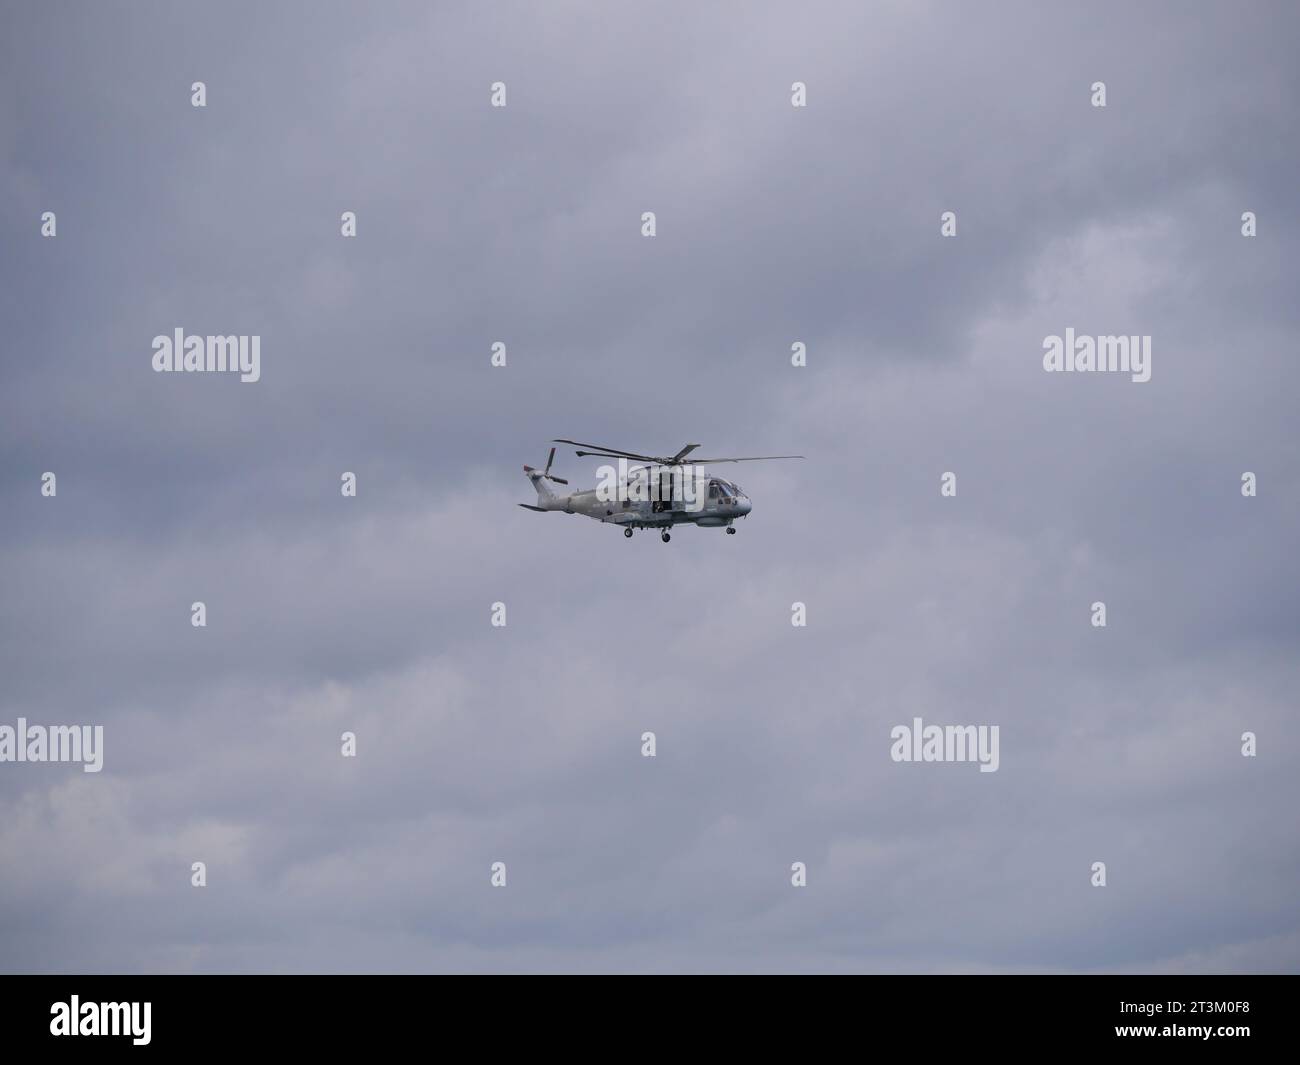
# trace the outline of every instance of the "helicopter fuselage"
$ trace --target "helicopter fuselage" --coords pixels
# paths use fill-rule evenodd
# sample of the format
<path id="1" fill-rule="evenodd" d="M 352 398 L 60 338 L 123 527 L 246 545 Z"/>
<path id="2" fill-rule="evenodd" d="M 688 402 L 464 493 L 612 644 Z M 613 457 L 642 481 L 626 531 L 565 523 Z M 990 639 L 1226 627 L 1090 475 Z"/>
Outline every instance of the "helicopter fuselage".
<path id="1" fill-rule="evenodd" d="M 750 513 L 753 503 L 736 484 L 719 477 L 700 478 L 694 498 L 645 498 L 656 493 L 643 490 L 623 493 L 624 498 L 610 498 L 610 494 L 594 488 L 562 494 L 550 490 L 539 471 L 525 466 L 525 472 L 538 490 L 538 503 L 528 509 L 576 514 L 629 529 L 644 528 L 666 529 L 679 524 L 693 524 L 703 527 L 725 527 Z"/>
<path id="2" fill-rule="evenodd" d="M 603 501 L 595 489 L 587 489 L 557 499 L 555 506 L 542 505 L 542 509 L 582 515 L 599 521 L 635 528 L 659 528 L 682 524 L 694 524 L 704 527 L 720 527 L 730 525 L 734 520 L 750 513 L 753 504 L 742 491 L 732 495 L 717 494 L 714 498 L 706 498 L 698 509 L 690 509 L 690 504 L 680 500 L 649 501 L 639 500 Z"/>
<path id="3" fill-rule="evenodd" d="M 537 504 L 518 504 L 532 511 L 577 514 L 605 523 L 621 526 L 629 538 L 638 527 L 658 529 L 665 543 L 671 539 L 670 529 L 675 525 L 692 524 L 704 527 L 723 527 L 728 534 L 735 534 L 734 522 L 750 513 L 753 503 L 738 486 L 723 477 L 704 473 L 702 468 L 718 464 L 804 458 L 800 455 L 773 455 L 714 458 L 689 457 L 702 445 L 689 443 L 671 455 L 657 456 L 557 437 L 552 443 L 574 445 L 576 456 L 616 459 L 619 467 L 604 466 L 598 474 L 603 482 L 592 489 L 558 492 L 550 484 L 568 485 L 568 481 L 550 472 L 557 449 L 552 447 L 544 470 L 522 467 L 537 493 Z M 646 465 L 627 466 L 633 460 Z"/>

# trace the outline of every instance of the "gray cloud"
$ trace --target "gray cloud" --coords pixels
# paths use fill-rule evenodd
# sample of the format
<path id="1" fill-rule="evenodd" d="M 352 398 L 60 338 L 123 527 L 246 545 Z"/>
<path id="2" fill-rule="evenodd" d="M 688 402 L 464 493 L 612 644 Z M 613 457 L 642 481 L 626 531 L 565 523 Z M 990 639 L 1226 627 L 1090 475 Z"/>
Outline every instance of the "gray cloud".
<path id="1" fill-rule="evenodd" d="M 0 766 L 0 966 L 7 970 L 326 971 L 1293 971 L 1299 962 L 1295 648 L 1300 637 L 1294 335 L 1295 13 L 1286 6 L 1093 5 L 1075 14 L 1029 5 L 385 5 L 173 5 L 8 7 L 0 21 L 3 371 L 0 486 L 0 719 L 105 724 L 105 772 L 50 765 Z M 660 450 L 699 440 L 712 453 L 806 452 L 810 462 L 734 468 L 756 505 L 737 537 L 684 529 L 669 545 L 515 507 L 555 435 Z M 263 379 L 255 385 L 149 372 L 150 338 L 177 328 L 262 335 Z M 1043 374 L 1041 338 L 1065 330 L 1153 335 L 1152 382 Z M 911 720 L 1001 725 L 1001 769 L 891 763 L 888 729 Z M 596 467 L 562 452 L 560 473 L 586 483 Z M 357 240 L 338 237 L 340 211 L 358 212 Z M 41 211 L 58 212 L 58 239 L 38 238 Z M 340 471 L 358 472 L 358 498 L 339 498 Z M 942 210 L 958 212 L 958 239 L 938 237 Z M 493 80 L 509 84 L 506 110 L 486 106 Z M 494 860 L 509 862 L 509 888 L 487 886 Z M 809 863 L 809 889 L 789 887 L 793 860 Z M 808 82 L 809 108 L 789 107 L 791 81 Z M 358 759 L 339 758 L 341 731 L 358 733 Z M 1087 106 L 1092 81 L 1108 82 L 1109 107 Z M 487 365 L 492 341 L 510 345 L 506 370 Z M 208 82 L 209 107 L 189 107 L 191 81 Z M 958 498 L 939 498 L 942 471 L 958 472 Z M 658 212 L 656 240 L 639 237 L 641 211 Z M 1239 236 L 1241 211 L 1258 212 L 1259 237 Z M 193 860 L 208 862 L 209 887 L 188 886 Z M 1108 602 L 1108 628 L 1087 624 L 1093 600 Z M 1088 885 L 1092 861 L 1108 862 L 1109 887 Z M 208 629 L 187 624 L 195 599 L 208 603 Z M 808 368 L 789 367 L 792 341 L 808 343 Z M 1259 758 L 1239 755 L 1244 730 L 1260 735 Z M 1246 469 L 1260 475 L 1259 498 L 1239 496 Z M 56 500 L 38 495 L 45 469 L 60 477 Z M 508 628 L 487 624 L 495 600 L 509 604 Z M 658 733 L 658 758 L 638 755 L 645 729 Z M 808 603 L 808 628 L 788 624 L 793 601 Z"/>

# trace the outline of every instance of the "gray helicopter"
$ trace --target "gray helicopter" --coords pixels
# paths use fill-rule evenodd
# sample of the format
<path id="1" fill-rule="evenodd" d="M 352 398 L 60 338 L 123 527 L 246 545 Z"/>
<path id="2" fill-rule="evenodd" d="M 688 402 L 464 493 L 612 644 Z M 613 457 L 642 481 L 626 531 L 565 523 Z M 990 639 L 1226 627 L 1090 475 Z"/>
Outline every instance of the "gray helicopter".
<path id="1" fill-rule="evenodd" d="M 728 534 L 735 534 L 734 520 L 748 515 L 753 507 L 748 496 L 733 482 L 703 473 L 697 468 L 709 464 L 805 458 L 800 455 L 789 455 L 691 459 L 690 454 L 701 445 L 688 444 L 672 456 L 652 456 L 559 438 L 552 443 L 575 445 L 577 457 L 593 456 L 618 460 L 618 468 L 602 467 L 602 482 L 595 488 L 561 493 L 553 490 L 547 482 L 568 486 L 568 481 L 550 473 L 557 449 L 552 447 L 544 470 L 522 467 L 537 493 L 538 504 L 518 504 L 531 511 L 577 514 L 622 527 L 625 537 L 631 537 L 635 529 L 659 529 L 662 541 L 670 542 L 672 526 L 680 524 L 725 528 Z M 628 462 L 644 463 L 629 467 Z"/>

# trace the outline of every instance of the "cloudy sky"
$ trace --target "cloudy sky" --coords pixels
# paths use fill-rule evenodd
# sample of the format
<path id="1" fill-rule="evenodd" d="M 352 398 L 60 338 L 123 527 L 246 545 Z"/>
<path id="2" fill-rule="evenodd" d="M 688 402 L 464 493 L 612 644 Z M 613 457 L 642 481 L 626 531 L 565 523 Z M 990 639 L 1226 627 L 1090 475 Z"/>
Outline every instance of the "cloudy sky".
<path id="1" fill-rule="evenodd" d="M 9 971 L 1295 971 L 1300 965 L 1300 789 L 1296 278 L 1300 15 L 1288 4 L 827 4 L 6 4 L 0 17 L 0 587 L 0 723 L 103 724 L 105 768 L 0 763 L 0 968 Z M 691 441 L 716 454 L 805 453 L 810 461 L 727 467 L 755 502 L 737 537 L 687 527 L 671 542 L 514 505 L 535 500 L 519 466 L 540 463 L 557 435 L 668 454 Z M 261 380 L 151 372 L 152 337 L 174 331 L 261 335 Z M 919 716 L 931 724 L 998 724 L 1001 768 L 891 762 L 889 729 Z M 1043 373 L 1043 337 L 1065 332 L 1152 336 L 1153 378 Z M 592 484 L 598 462 L 562 451 L 556 472 Z M 358 474 L 357 498 L 340 496 L 341 472 Z M 940 236 L 941 212 L 957 212 L 957 237 Z"/>

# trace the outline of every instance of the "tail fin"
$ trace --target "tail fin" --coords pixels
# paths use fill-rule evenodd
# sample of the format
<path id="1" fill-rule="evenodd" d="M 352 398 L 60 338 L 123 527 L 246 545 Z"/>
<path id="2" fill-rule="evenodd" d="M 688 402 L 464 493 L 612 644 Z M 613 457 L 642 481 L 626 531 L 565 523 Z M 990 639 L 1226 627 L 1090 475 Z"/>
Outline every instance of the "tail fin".
<path id="1" fill-rule="evenodd" d="M 532 483 L 537 493 L 538 501 L 538 506 L 527 508 L 543 511 L 557 509 L 562 509 L 562 497 L 553 491 L 548 484 L 546 474 L 531 467 L 525 465 L 523 469 L 526 475 Z"/>

